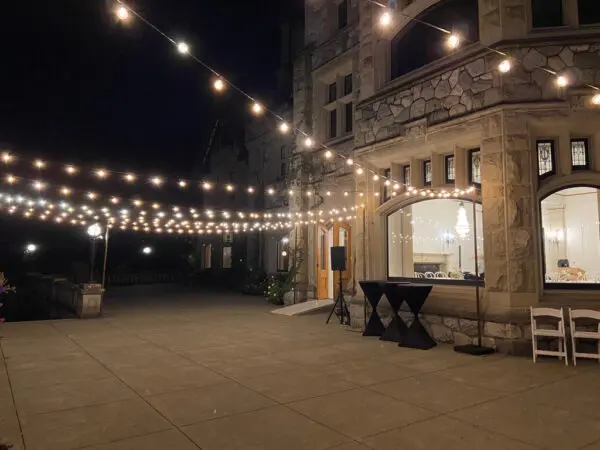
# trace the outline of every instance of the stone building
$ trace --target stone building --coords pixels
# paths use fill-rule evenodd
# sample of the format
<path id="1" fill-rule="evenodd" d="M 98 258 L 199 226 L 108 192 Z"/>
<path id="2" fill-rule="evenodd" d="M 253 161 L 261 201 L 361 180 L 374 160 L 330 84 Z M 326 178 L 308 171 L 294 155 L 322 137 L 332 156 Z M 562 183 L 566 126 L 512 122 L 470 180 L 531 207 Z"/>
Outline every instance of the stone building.
<path id="1" fill-rule="evenodd" d="M 370 0 L 311 0 L 306 2 L 306 48 L 294 67 L 294 125 L 330 147 L 381 175 L 381 179 L 344 168 L 343 161 L 336 166 L 324 160 L 322 148 L 316 153 L 305 147 L 299 136 L 294 155 L 296 183 L 317 189 L 324 203 L 318 209 L 349 207 L 340 191 L 351 192 L 356 218 L 344 223 L 349 256 L 348 283 L 356 279 L 409 279 L 437 276 L 427 281 L 435 286 L 422 313 L 436 340 L 465 343 L 475 335 L 475 284 L 483 285 L 481 303 L 485 318 L 485 339 L 505 351 L 514 351 L 527 337 L 528 308 L 532 305 L 598 305 L 600 241 L 600 108 L 600 98 L 589 85 L 600 85 L 600 4 L 595 0 L 401 0 L 385 27 L 380 20 L 385 10 Z M 314 226 L 295 228 L 308 255 L 299 279 L 307 294 L 322 298 L 328 250 L 340 228 L 332 220 Z M 357 291 L 351 303 L 355 324 L 362 324 L 363 296 L 357 283 L 350 283 Z M 460 37 L 457 48 L 448 47 L 447 34 L 406 17 L 413 17 L 449 30 Z M 316 210 L 312 199 L 293 203 L 292 208 Z M 475 189 L 459 198 L 446 198 L 447 191 Z M 322 195 L 330 185 L 337 190 L 330 200 Z M 323 168 L 321 178 L 315 179 L 311 164 Z M 415 197 L 412 188 L 432 191 Z"/>

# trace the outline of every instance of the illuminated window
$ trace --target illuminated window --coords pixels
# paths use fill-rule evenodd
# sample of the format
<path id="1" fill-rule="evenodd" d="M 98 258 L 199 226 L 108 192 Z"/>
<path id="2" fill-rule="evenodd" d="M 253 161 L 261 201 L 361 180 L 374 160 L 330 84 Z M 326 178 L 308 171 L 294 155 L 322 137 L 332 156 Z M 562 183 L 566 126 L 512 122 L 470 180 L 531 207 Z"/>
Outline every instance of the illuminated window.
<path id="1" fill-rule="evenodd" d="M 589 160 L 588 139 L 572 139 L 571 142 L 571 148 L 572 168 L 575 170 L 584 170 L 589 169 L 590 165 Z"/>
<path id="2" fill-rule="evenodd" d="M 432 165 L 431 160 L 427 160 L 429 161 L 424 161 L 423 166 L 423 171 L 424 185 L 426 186 L 430 186 L 432 182 Z"/>
<path id="3" fill-rule="evenodd" d="M 538 174 L 540 178 L 546 177 L 551 175 L 555 173 L 554 152 L 554 141 L 550 140 L 537 140 L 536 143 L 537 156 L 538 164 Z"/>
<path id="4" fill-rule="evenodd" d="M 392 188 L 391 183 L 385 184 L 385 181 L 389 181 L 391 174 L 391 170 L 386 168 L 385 173 L 385 179 L 383 189 L 384 190 L 383 195 L 383 200 L 384 202 L 390 199 L 391 197 Z"/>
<path id="5" fill-rule="evenodd" d="M 481 153 L 479 149 L 474 149 L 469 152 L 469 162 L 470 160 L 469 169 L 469 182 L 472 184 L 481 185 Z"/>
<path id="6" fill-rule="evenodd" d="M 455 181 L 455 159 L 454 155 L 447 155 L 445 158 L 445 175 L 446 183 L 454 183 Z"/>

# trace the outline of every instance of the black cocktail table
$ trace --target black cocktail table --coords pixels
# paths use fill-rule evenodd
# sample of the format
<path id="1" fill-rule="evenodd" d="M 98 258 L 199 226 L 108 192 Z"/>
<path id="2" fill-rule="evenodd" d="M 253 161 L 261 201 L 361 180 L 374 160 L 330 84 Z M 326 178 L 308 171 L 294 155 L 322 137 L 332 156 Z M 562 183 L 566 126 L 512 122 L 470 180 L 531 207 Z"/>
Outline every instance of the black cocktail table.
<path id="1" fill-rule="evenodd" d="M 395 293 L 404 300 L 400 304 L 406 302 L 413 316 L 411 324 L 407 326 L 405 322 L 399 318 L 401 339 L 400 338 L 399 346 L 418 349 L 429 349 L 436 346 L 435 342 L 428 333 L 422 324 L 419 319 L 419 314 L 424 304 L 432 289 L 432 285 L 409 284 L 411 285 L 398 285 L 394 287 Z M 398 315 L 399 307 L 395 314 Z"/>
<path id="2" fill-rule="evenodd" d="M 383 295 L 383 289 L 385 285 L 386 281 L 360 281 L 359 283 L 371 307 L 371 313 L 362 336 L 381 336 L 385 332 L 385 328 L 377 312 L 377 307 Z"/>

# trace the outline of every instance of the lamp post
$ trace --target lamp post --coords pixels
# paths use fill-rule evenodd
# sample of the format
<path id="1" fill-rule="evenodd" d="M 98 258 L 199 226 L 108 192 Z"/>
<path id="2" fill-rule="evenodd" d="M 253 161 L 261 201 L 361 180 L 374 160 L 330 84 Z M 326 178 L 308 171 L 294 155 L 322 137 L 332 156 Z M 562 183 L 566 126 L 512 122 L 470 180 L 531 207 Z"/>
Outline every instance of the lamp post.
<path id="1" fill-rule="evenodd" d="M 145 246 L 142 250 L 142 253 L 147 256 L 152 254 L 153 252 L 153 248 L 149 246 Z"/>
<path id="2" fill-rule="evenodd" d="M 102 231 L 101 226 L 97 223 L 96 223 L 88 227 L 87 233 L 90 238 L 91 245 L 90 262 L 90 282 L 94 282 L 94 274 L 96 254 L 96 245 L 98 240 L 101 239 Z"/>
<path id="3" fill-rule="evenodd" d="M 30 243 L 26 245 L 25 250 L 25 254 L 27 255 L 31 255 L 38 251 L 38 247 L 36 244 Z"/>

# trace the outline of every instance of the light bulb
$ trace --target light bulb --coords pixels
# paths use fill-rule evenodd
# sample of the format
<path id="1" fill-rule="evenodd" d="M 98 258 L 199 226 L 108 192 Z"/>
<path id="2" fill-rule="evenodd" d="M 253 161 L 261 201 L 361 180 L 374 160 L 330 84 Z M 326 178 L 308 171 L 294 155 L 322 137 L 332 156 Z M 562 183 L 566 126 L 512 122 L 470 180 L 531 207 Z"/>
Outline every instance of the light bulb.
<path id="1" fill-rule="evenodd" d="M 381 178 L 376 174 L 374 175 L 373 176 L 373 181 L 377 181 Z"/>
<path id="2" fill-rule="evenodd" d="M 117 18 L 121 21 L 127 21 L 130 19 L 130 15 L 129 11 L 126 7 L 121 5 L 117 8 L 115 13 L 116 13 Z"/>
<path id="3" fill-rule="evenodd" d="M 254 102 L 252 106 L 252 112 L 257 115 L 262 113 L 263 112 L 263 108 L 262 105 L 257 102 Z"/>
<path id="4" fill-rule="evenodd" d="M 460 38 L 458 35 L 454 34 L 450 34 L 447 39 L 446 41 L 446 45 L 449 49 L 453 50 L 458 48 L 460 44 Z"/>
<path id="5" fill-rule="evenodd" d="M 280 132 L 282 133 L 286 133 L 288 132 L 290 127 L 289 126 L 286 122 L 282 122 L 279 127 Z"/>
<path id="6" fill-rule="evenodd" d="M 213 88 L 218 92 L 222 92 L 225 88 L 225 83 L 221 78 L 217 78 L 214 82 L 213 84 Z"/>
<path id="7" fill-rule="evenodd" d="M 563 75 L 556 77 L 556 83 L 558 87 L 566 87 L 569 83 L 569 81 L 567 77 Z"/>
<path id="8" fill-rule="evenodd" d="M 502 73 L 506 73 L 510 71 L 512 67 L 512 63 L 511 63 L 510 59 L 504 59 L 498 66 L 498 70 Z"/>
<path id="9" fill-rule="evenodd" d="M 184 54 L 188 54 L 189 52 L 189 46 L 184 42 L 180 42 L 178 43 L 177 44 L 177 49 L 179 53 Z"/>
<path id="10" fill-rule="evenodd" d="M 129 173 L 125 175 L 124 178 L 127 182 L 134 182 L 136 178 L 134 174 L 130 173 Z"/>
<path id="11" fill-rule="evenodd" d="M 184 180 L 180 180 L 178 183 L 179 187 L 183 188 L 187 187 L 187 182 Z"/>
<path id="12" fill-rule="evenodd" d="M 325 158 L 328 159 L 332 158 L 333 154 L 330 150 L 327 150 L 324 154 Z"/>
<path id="13" fill-rule="evenodd" d="M 360 167 L 359 166 L 356 170 L 357 175 L 362 175 L 364 172 L 364 170 Z"/>
<path id="14" fill-rule="evenodd" d="M 254 193 L 254 188 L 252 187 L 248 187 L 247 191 L 249 192 L 247 193 Z"/>
<path id="15" fill-rule="evenodd" d="M 600 105 L 600 94 L 597 94 L 592 97 L 592 104 L 596 105 Z"/>
<path id="16" fill-rule="evenodd" d="M 107 171 L 103 169 L 98 169 L 96 172 L 96 176 L 101 179 L 103 179 L 107 177 L 108 175 Z"/>
<path id="17" fill-rule="evenodd" d="M 346 163 L 348 166 L 352 166 L 354 163 L 353 159 L 352 158 L 348 158 L 346 161 Z"/>
<path id="18" fill-rule="evenodd" d="M 392 14 L 388 11 L 386 11 L 382 13 L 379 19 L 379 21 L 382 26 L 386 27 L 390 25 L 392 21 Z"/>
<path id="19" fill-rule="evenodd" d="M 162 178 L 158 177 L 152 177 L 150 181 L 153 185 L 157 186 L 161 186 L 163 182 Z"/>
<path id="20" fill-rule="evenodd" d="M 207 182 L 204 182 L 202 185 L 203 189 L 206 190 L 210 190 L 212 187 L 211 183 Z"/>
<path id="21" fill-rule="evenodd" d="M 77 171 L 78 170 L 74 167 L 75 166 L 69 165 L 65 167 L 65 170 L 68 174 L 72 175 L 76 173 Z"/>
<path id="22" fill-rule="evenodd" d="M 307 148 L 311 148 L 313 145 L 313 140 L 309 137 L 307 137 L 304 142 L 304 146 Z"/>
<path id="23" fill-rule="evenodd" d="M 45 168 L 46 164 L 41 160 L 37 160 L 34 162 L 34 166 L 39 169 L 41 169 Z"/>
<path id="24" fill-rule="evenodd" d="M 8 184 L 14 184 L 17 180 L 15 179 L 17 178 L 12 175 L 7 175 L 6 180 Z"/>
<path id="25" fill-rule="evenodd" d="M 12 155 L 10 153 L 6 152 L 2 154 L 2 161 L 7 164 L 11 162 L 13 159 Z"/>
<path id="26" fill-rule="evenodd" d="M 275 194 L 275 190 L 273 188 L 269 188 L 267 191 L 267 192 L 269 195 L 273 195 Z"/>
<path id="27" fill-rule="evenodd" d="M 226 189 L 228 192 L 232 192 L 234 189 L 232 185 L 228 184 L 227 186 L 226 184 Z"/>

